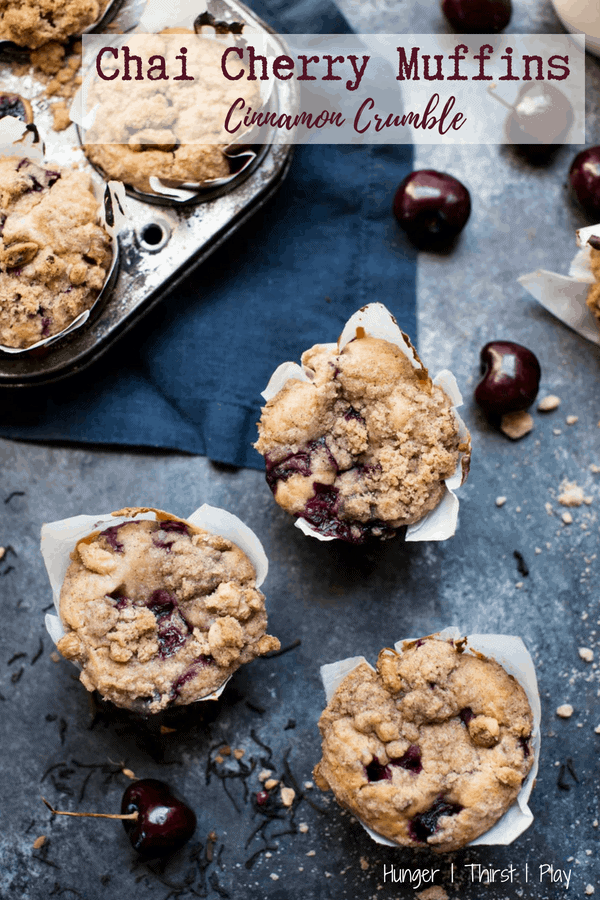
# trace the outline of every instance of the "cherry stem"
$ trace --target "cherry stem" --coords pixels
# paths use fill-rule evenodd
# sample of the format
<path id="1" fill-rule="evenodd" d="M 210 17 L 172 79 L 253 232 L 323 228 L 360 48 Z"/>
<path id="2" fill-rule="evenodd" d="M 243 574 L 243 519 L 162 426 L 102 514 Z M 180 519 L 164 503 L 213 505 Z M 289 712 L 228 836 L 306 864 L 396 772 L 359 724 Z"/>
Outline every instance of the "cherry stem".
<path id="1" fill-rule="evenodd" d="M 493 84 L 487 87 L 487 93 L 493 98 L 512 111 L 516 110 L 515 109 L 514 105 L 511 104 L 498 95 L 493 92 L 497 89 L 497 84 Z"/>
<path id="2" fill-rule="evenodd" d="M 135 812 L 128 814 L 108 814 L 84 812 L 61 811 L 54 808 L 52 806 L 43 796 L 41 799 L 46 806 L 53 814 L 77 817 L 93 817 L 126 820 L 137 820 L 139 817 L 139 813 Z"/>

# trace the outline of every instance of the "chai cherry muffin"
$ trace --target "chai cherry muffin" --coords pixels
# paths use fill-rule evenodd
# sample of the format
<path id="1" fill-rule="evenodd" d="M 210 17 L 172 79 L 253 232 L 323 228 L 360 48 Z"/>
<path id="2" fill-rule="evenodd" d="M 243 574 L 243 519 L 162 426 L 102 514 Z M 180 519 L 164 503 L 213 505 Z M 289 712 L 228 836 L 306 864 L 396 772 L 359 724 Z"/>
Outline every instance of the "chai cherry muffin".
<path id="1" fill-rule="evenodd" d="M 279 647 L 279 640 L 266 634 L 267 620 L 263 595 L 256 587 L 254 566 L 244 552 L 231 541 L 161 512 L 155 521 L 145 520 L 127 521 L 81 539 L 73 551 L 60 596 L 60 618 L 67 632 L 56 645 L 63 656 L 81 665 L 81 681 L 89 691 L 98 690 L 102 696 L 119 706 L 153 714 L 171 705 L 183 705 L 208 696 L 221 686 L 242 664 Z"/>
<path id="2" fill-rule="evenodd" d="M 589 290 L 586 302 L 588 306 L 598 321 L 600 327 L 600 238 L 594 237 L 590 241 L 590 243 L 595 242 L 591 247 L 590 260 L 591 269 L 596 281 Z"/>
<path id="3" fill-rule="evenodd" d="M 464 652 L 464 643 L 427 638 L 406 645 L 402 655 L 386 648 L 380 653 L 375 670 L 363 662 L 344 678 L 319 720 L 323 757 L 313 771 L 319 788 L 333 791 L 338 802 L 374 831 L 400 845 L 418 848 L 427 846 L 438 852 L 457 850 L 487 831 L 512 805 L 534 761 L 530 741 L 534 719 L 524 690 L 496 661 Z"/>
<path id="4" fill-rule="evenodd" d="M 401 528 L 417 522 L 437 506 L 446 491 L 445 480 L 454 474 L 462 451 L 468 453 L 469 439 L 461 442 L 458 422 L 447 394 L 433 382 L 420 362 L 416 369 L 408 355 L 392 342 L 370 336 L 359 328 L 358 335 L 340 350 L 336 344 L 316 345 L 302 355 L 302 364 L 310 380 L 290 379 L 262 410 L 256 449 L 265 457 L 267 481 L 277 502 L 284 510 L 307 521 L 318 533 L 358 544 L 369 538 L 390 538 Z"/>
<path id="5" fill-rule="evenodd" d="M 109 0 L 0 0 L 0 38 L 11 41 L 20 46 L 36 49 L 51 41 L 65 41 L 71 36 L 81 34 L 84 30 L 98 21 L 107 7 Z"/>
<path id="6" fill-rule="evenodd" d="M 251 83 L 226 80 L 222 73 L 221 58 L 225 44 L 192 34 L 168 32 L 155 35 L 137 35 L 128 40 L 136 54 L 145 59 L 155 56 L 164 58 L 169 72 L 181 72 L 180 49 L 185 46 L 187 71 L 194 74 L 194 81 L 125 81 L 120 78 L 107 82 L 94 82 L 88 94 L 88 108 L 98 105 L 95 122 L 86 132 L 84 150 L 88 158 L 106 177 L 118 180 L 142 192 L 153 193 L 150 178 L 155 177 L 167 184 L 176 186 L 187 183 L 198 184 L 230 176 L 230 164 L 223 151 L 232 139 L 224 129 L 225 117 L 232 104 L 242 96 L 252 108 L 260 104 L 259 92 Z M 242 69 L 240 61 L 235 56 L 229 67 L 231 72 Z M 121 64 L 110 59 L 102 64 L 106 71 Z"/>
<path id="7" fill-rule="evenodd" d="M 63 168 L 24 157 L 0 157 L 0 344 L 12 348 L 23 349 L 64 330 L 78 315 L 92 306 L 104 285 L 112 260 L 111 238 L 99 223 L 99 204 L 94 194 L 89 173 Z"/>

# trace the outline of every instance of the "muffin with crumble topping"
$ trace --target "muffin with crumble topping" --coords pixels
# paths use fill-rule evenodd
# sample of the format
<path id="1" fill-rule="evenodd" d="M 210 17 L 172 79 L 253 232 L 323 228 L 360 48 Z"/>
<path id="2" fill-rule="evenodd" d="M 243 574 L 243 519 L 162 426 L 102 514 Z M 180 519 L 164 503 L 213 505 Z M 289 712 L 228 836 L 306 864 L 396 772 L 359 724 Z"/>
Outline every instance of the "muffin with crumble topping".
<path id="1" fill-rule="evenodd" d="M 446 482 L 462 464 L 466 475 L 470 445 L 468 433 L 461 426 L 451 400 L 442 387 L 434 383 L 406 338 L 398 344 L 369 333 L 365 328 L 357 327 L 355 336 L 345 343 L 316 345 L 302 355 L 303 378 L 291 376 L 262 409 L 256 448 L 265 458 L 267 481 L 279 506 L 305 521 L 315 533 L 358 544 L 370 538 L 390 538 L 399 530 L 419 522 L 440 503 L 447 491 Z"/>
<path id="2" fill-rule="evenodd" d="M 365 661 L 352 670 L 336 689 L 319 721 L 323 755 L 313 774 L 321 790 L 332 790 L 338 802 L 377 834 L 403 847 L 427 847 L 440 852 L 457 850 L 487 832 L 513 804 L 535 760 L 532 746 L 533 716 L 524 687 L 495 660 L 465 652 L 466 642 L 426 638 L 406 644 L 402 653 L 387 648 L 380 652 L 375 671 Z"/>
<path id="3" fill-rule="evenodd" d="M 266 634 L 267 620 L 263 595 L 256 586 L 256 570 L 245 552 L 230 540 L 158 511 L 155 519 L 130 519 L 93 533 L 77 542 L 60 591 L 60 617 L 65 633 L 56 646 L 63 656 L 81 665 L 81 682 L 118 706 L 151 713 L 204 698 L 220 688 L 241 665 L 262 654 L 279 648 L 279 640 Z"/>
<path id="4" fill-rule="evenodd" d="M 83 312 L 90 309 L 101 292 L 111 267 L 113 254 L 110 236 L 99 222 L 100 208 L 88 173 L 64 168 L 25 157 L 0 156 L 0 345 L 15 349 L 25 349 L 64 330 Z"/>

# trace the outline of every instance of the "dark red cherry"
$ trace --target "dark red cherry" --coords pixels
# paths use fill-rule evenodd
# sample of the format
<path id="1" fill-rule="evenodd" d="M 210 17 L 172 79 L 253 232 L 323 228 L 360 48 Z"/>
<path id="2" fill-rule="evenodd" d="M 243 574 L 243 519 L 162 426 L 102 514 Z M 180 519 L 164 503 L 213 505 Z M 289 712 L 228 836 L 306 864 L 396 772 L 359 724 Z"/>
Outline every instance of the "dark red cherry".
<path id="1" fill-rule="evenodd" d="M 537 358 L 531 351 L 519 344 L 507 341 L 494 341 L 486 344 L 480 352 L 481 371 L 483 376 L 475 391 L 475 399 L 479 406 L 489 415 L 498 415 L 527 409 L 534 401 L 538 393 L 541 370 Z"/>
<path id="2" fill-rule="evenodd" d="M 398 187 L 394 199 L 393 211 L 400 226 L 415 245 L 422 249 L 433 249 L 447 244 L 461 232 L 469 217 L 471 209 L 471 203 L 469 191 L 463 184 L 451 175 L 433 170 L 421 170 L 410 173 Z"/>
<path id="3" fill-rule="evenodd" d="M 586 212 L 596 221 L 600 221 L 600 145 L 582 150 L 574 159 L 569 172 L 569 181 L 574 195 Z"/>
<path id="4" fill-rule="evenodd" d="M 516 144 L 533 144 L 550 145 L 563 142 L 574 121 L 574 114 L 571 104 L 563 92 L 553 85 L 543 82 L 538 82 L 521 88 L 515 102 L 513 112 L 507 122 L 506 131 L 509 142 Z"/>
<path id="5" fill-rule="evenodd" d="M 511 0 L 442 0 L 442 10 L 447 19 L 456 31 L 460 33 L 483 34 L 500 32 L 508 25 L 512 12 L 512 5 Z"/>
<path id="6" fill-rule="evenodd" d="M 138 820 L 123 820 L 123 824 L 133 848 L 141 855 L 150 857 L 168 855 L 181 848 L 192 836 L 196 827 L 196 817 L 193 811 L 182 801 L 175 797 L 166 783 L 155 779 L 143 779 L 131 783 L 124 792 L 121 805 L 122 814 L 138 812 Z"/>

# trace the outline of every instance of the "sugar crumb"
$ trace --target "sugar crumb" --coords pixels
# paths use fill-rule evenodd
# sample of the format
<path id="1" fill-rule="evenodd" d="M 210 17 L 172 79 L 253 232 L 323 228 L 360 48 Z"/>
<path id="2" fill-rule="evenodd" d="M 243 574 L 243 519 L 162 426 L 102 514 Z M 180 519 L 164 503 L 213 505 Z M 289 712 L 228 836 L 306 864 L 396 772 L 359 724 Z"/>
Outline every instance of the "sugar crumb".
<path id="1" fill-rule="evenodd" d="M 567 507 L 578 507 L 585 503 L 588 505 L 592 502 L 593 497 L 586 497 L 582 488 L 575 482 L 571 482 L 566 479 L 560 484 L 560 493 L 557 499 L 560 504 Z"/>
<path id="2" fill-rule="evenodd" d="M 291 807 L 293 803 L 295 796 L 295 789 L 288 787 L 282 787 L 280 794 L 282 803 L 286 807 Z"/>
<path id="3" fill-rule="evenodd" d="M 509 412 L 502 416 L 500 428 L 503 433 L 513 440 L 518 440 L 532 431 L 534 424 L 532 416 L 525 411 Z"/>
<path id="4" fill-rule="evenodd" d="M 570 718 L 573 714 L 574 711 L 572 705 L 568 704 L 563 704 L 556 709 L 556 713 L 559 717 L 564 718 Z"/>
<path id="5" fill-rule="evenodd" d="M 540 400 L 537 407 L 538 411 L 543 412 L 548 412 L 557 409 L 560 405 L 561 401 L 559 397 L 551 394 L 547 395 Z"/>
<path id="6" fill-rule="evenodd" d="M 435 885 L 415 895 L 421 900 L 449 900 L 447 892 L 440 886 L 435 886 Z"/>
<path id="7" fill-rule="evenodd" d="M 495 503 L 497 507 L 501 507 L 506 503 L 507 499 L 505 496 L 498 496 L 495 501 Z"/>

